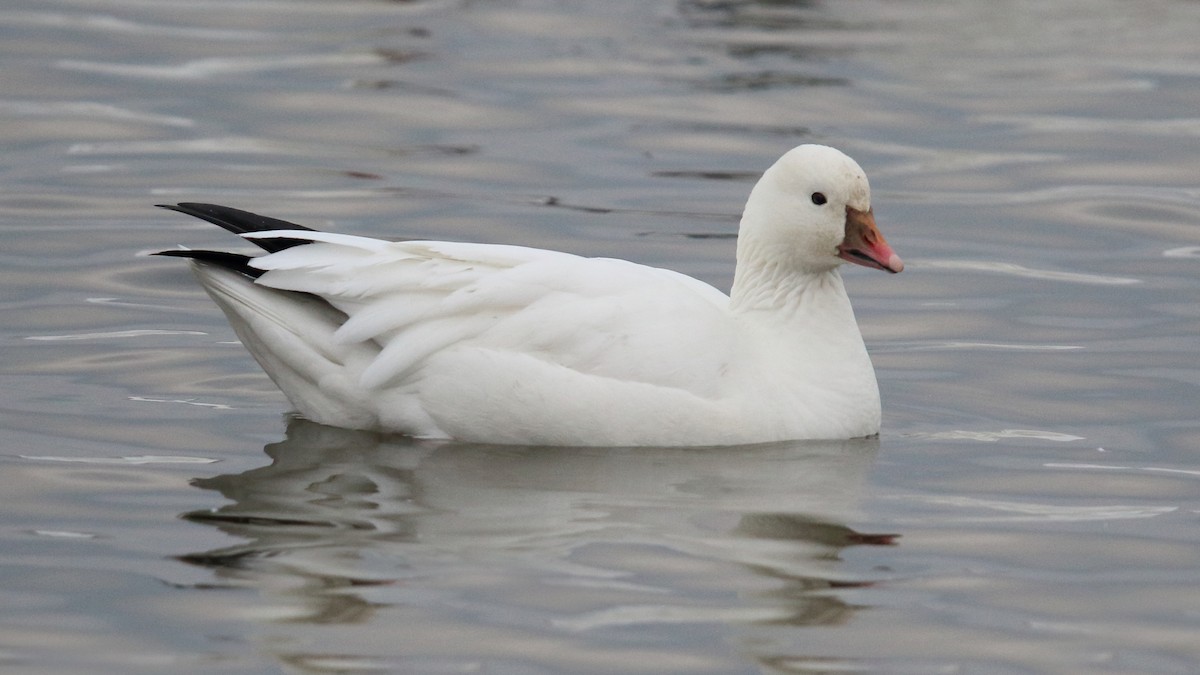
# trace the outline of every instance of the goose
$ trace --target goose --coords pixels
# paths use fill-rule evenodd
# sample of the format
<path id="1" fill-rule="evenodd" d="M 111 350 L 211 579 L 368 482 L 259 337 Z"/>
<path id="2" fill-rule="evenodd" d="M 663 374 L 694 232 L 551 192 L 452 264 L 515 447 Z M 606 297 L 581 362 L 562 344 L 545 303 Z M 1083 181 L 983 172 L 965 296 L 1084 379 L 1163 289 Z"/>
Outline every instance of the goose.
<path id="1" fill-rule="evenodd" d="M 302 417 L 330 426 L 464 442 L 550 446 L 724 446 L 808 439 L 847 439 L 878 434 L 882 408 L 875 374 L 838 269 L 844 261 L 896 274 L 905 266 L 876 227 L 866 174 L 855 161 L 835 148 L 809 144 L 793 148 L 765 171 L 751 191 L 740 222 L 733 284 L 729 294 L 681 273 L 624 261 L 511 245 L 430 241 L 392 241 L 326 232 L 228 207 L 190 202 L 160 206 L 214 223 L 263 249 L 260 255 L 183 248 L 156 253 L 188 259 L 198 282 L 224 313 L 241 341 Z"/>

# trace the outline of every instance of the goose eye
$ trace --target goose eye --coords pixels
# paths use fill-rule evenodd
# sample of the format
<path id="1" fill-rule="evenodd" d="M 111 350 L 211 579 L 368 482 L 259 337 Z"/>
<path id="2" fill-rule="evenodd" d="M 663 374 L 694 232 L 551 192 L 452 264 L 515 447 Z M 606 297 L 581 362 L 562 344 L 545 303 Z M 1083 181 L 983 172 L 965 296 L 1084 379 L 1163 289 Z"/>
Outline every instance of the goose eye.
<path id="1" fill-rule="evenodd" d="M 819 192 L 814 192 L 811 196 L 812 203 L 819 206 L 827 203 L 827 199 L 823 193 Z"/>

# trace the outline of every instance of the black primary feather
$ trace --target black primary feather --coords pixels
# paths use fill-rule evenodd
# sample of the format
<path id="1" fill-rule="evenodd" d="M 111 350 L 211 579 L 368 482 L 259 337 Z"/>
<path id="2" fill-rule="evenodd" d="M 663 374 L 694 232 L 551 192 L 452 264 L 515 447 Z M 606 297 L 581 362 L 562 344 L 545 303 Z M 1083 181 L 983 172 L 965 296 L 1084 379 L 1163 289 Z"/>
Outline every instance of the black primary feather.
<path id="1" fill-rule="evenodd" d="M 286 221 L 220 205 L 200 203 L 180 203 L 173 205 L 157 205 L 157 206 L 196 217 L 219 226 L 226 230 L 236 234 L 281 230 L 316 231 L 311 228 Z M 311 243 L 307 240 L 278 238 L 276 239 L 251 240 L 254 244 L 272 253 L 296 246 Z"/>
<path id="2" fill-rule="evenodd" d="M 156 252 L 151 255 L 186 258 L 216 265 L 255 278 L 259 277 L 265 272 L 248 265 L 254 256 L 222 251 L 181 249 Z"/>
<path id="3" fill-rule="evenodd" d="M 181 203 L 174 205 L 157 205 L 160 207 L 193 216 L 217 225 L 226 230 L 239 235 L 244 233 L 283 230 L 316 231 L 308 227 L 238 209 L 213 204 L 195 203 Z M 158 252 L 153 255 L 187 258 L 216 265 L 255 278 L 260 277 L 264 272 L 249 266 L 253 256 L 223 251 L 181 249 Z M 274 239 L 254 239 L 249 241 L 270 253 L 281 251 L 296 246 L 311 243 L 307 240 L 278 238 Z"/>

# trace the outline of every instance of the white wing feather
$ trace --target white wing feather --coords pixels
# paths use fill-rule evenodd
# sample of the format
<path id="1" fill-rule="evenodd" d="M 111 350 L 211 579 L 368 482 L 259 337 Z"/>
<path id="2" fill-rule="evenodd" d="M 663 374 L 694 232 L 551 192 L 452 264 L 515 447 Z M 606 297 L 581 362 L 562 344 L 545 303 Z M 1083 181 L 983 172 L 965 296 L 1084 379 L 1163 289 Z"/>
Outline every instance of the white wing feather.
<path id="1" fill-rule="evenodd" d="M 286 231 L 245 235 L 254 238 L 280 237 L 310 240 L 314 242 L 255 259 L 251 265 L 266 272 L 256 283 L 272 288 L 310 293 L 323 299 L 348 316 L 332 337 L 340 344 L 375 342 L 381 350 L 357 376 L 363 389 L 376 390 L 402 385 L 419 371 L 424 378 L 437 377 L 437 372 L 424 372 L 434 356 L 456 348 L 472 348 L 532 357 L 543 363 L 569 369 L 578 374 L 681 389 L 704 397 L 720 379 L 713 371 L 722 368 L 722 336 L 729 337 L 726 295 L 683 274 L 612 259 L 583 258 L 569 254 L 514 246 L 437 242 L 388 242 L 347 235 Z M 706 335 L 704 359 L 688 358 L 696 335 Z"/>

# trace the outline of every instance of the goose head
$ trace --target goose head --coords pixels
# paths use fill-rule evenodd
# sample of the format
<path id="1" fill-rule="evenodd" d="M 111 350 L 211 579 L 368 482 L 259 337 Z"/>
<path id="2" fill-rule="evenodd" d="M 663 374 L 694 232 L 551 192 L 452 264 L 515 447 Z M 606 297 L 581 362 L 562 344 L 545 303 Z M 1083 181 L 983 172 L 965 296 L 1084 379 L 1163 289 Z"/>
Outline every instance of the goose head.
<path id="1" fill-rule="evenodd" d="M 830 271 L 847 262 L 894 273 L 902 271 L 905 265 L 877 229 L 872 211 L 869 184 L 865 173 L 853 159 L 836 149 L 820 145 L 801 145 L 789 151 L 764 173 L 751 192 L 743 215 L 738 246 L 738 272 L 766 272 L 771 276 L 798 274 L 811 275 Z"/>

